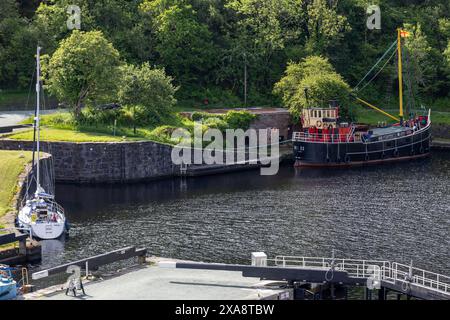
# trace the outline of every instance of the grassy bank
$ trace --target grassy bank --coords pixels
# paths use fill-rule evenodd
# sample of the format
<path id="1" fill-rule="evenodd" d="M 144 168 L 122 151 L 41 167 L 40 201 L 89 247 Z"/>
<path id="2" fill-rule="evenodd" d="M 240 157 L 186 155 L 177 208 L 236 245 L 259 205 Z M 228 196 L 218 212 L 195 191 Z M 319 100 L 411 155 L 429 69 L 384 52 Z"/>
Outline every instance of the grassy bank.
<path id="1" fill-rule="evenodd" d="M 0 217 L 2 216 L 12 209 L 12 200 L 17 190 L 18 177 L 23 171 L 26 165 L 30 162 L 32 158 L 32 152 L 14 151 L 8 151 L 0 150 L 0 175 L 1 179 L 0 188 Z"/>
<path id="2" fill-rule="evenodd" d="M 385 116 L 378 112 L 371 109 L 360 107 L 362 108 L 356 108 L 352 110 L 357 119 L 357 122 L 364 123 L 372 125 L 376 125 L 379 121 L 384 121 L 388 123 L 395 123 L 395 121 Z M 431 112 L 431 119 L 434 124 L 450 124 L 450 112 L 444 111 L 439 111 L 432 109 Z M 395 116 L 398 116 L 398 110 L 384 110 L 387 112 Z"/>
<path id="3" fill-rule="evenodd" d="M 195 124 L 193 120 L 183 117 L 178 114 L 172 114 L 161 120 L 157 123 L 137 125 L 136 130 L 133 127 L 133 118 L 121 118 L 121 114 L 117 114 L 116 111 L 91 112 L 87 111 L 77 122 L 71 113 L 65 111 L 41 116 L 41 140 L 46 141 L 91 142 L 147 141 L 153 141 L 168 144 L 175 144 L 179 143 L 179 139 L 172 140 L 172 132 L 178 128 L 184 128 L 193 138 L 194 128 Z M 241 111 L 233 110 L 221 115 L 198 112 L 194 113 L 195 120 L 202 120 L 202 130 L 209 128 L 218 129 L 222 131 L 226 129 L 236 129 L 241 128 L 245 130 L 249 127 L 251 122 L 256 116 L 246 111 Z M 16 140 L 33 140 L 33 129 L 23 131 L 11 134 L 5 134 L 4 137 Z M 33 120 L 30 117 L 21 123 L 31 124 Z"/>
<path id="4" fill-rule="evenodd" d="M 90 132 L 86 132 L 75 130 L 62 129 L 52 128 L 45 128 L 45 127 L 41 129 L 41 140 L 46 141 L 55 141 L 78 142 L 112 142 L 127 141 L 131 141 L 142 140 L 137 137 L 115 136 L 113 134 L 107 135 L 109 134 Z M 33 140 L 33 130 L 27 130 L 11 135 L 6 136 L 10 139 L 19 140 Z"/>

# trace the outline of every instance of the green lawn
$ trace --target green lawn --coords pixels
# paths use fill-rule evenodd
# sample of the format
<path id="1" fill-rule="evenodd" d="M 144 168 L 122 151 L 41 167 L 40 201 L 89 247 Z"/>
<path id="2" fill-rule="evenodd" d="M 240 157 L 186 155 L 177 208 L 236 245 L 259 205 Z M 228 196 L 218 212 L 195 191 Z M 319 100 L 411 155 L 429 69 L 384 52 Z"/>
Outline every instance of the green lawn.
<path id="1" fill-rule="evenodd" d="M 11 202 L 15 193 L 17 190 L 17 182 L 18 177 L 23 171 L 26 164 L 30 162 L 32 158 L 32 152 L 16 151 L 7 151 L 1 150 L 0 153 L 0 216 L 4 215 L 7 212 L 13 207 Z"/>
<path id="2" fill-rule="evenodd" d="M 356 115 L 358 123 L 363 123 L 372 125 L 376 125 L 380 121 L 384 121 L 388 123 L 395 123 L 395 121 L 374 110 L 367 108 L 362 107 L 353 109 L 353 113 Z M 431 113 L 431 119 L 434 124 L 450 124 L 450 112 L 442 111 L 434 111 L 432 108 Z M 393 115 L 398 117 L 398 110 L 383 110 Z"/>
<path id="3" fill-rule="evenodd" d="M 110 135 L 102 133 L 97 133 L 85 132 L 70 130 L 50 128 L 42 128 L 40 138 L 44 141 L 55 141 L 78 142 L 111 142 L 126 141 L 130 141 L 143 140 L 137 137 L 126 137 Z M 25 130 L 11 135 L 7 135 L 7 138 L 17 140 L 33 140 L 33 130 Z"/>

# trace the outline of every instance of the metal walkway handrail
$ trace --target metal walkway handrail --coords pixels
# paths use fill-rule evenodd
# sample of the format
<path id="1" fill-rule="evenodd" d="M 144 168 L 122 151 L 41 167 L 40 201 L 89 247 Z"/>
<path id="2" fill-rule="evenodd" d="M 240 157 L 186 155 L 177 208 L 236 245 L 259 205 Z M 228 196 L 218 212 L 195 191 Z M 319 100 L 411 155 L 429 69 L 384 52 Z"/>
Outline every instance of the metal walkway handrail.
<path id="1" fill-rule="evenodd" d="M 420 286 L 430 290 L 450 295 L 450 277 L 440 274 L 417 268 L 399 263 L 379 260 L 366 260 L 318 257 L 294 256 L 277 256 L 273 259 L 267 259 L 268 263 L 272 262 L 275 266 L 282 267 L 329 269 L 334 266 L 335 270 L 346 271 L 350 277 L 357 278 L 368 278 L 374 275 L 374 266 L 378 266 L 380 273 L 380 280 L 393 284 L 399 284 L 407 286 L 412 285 Z"/>

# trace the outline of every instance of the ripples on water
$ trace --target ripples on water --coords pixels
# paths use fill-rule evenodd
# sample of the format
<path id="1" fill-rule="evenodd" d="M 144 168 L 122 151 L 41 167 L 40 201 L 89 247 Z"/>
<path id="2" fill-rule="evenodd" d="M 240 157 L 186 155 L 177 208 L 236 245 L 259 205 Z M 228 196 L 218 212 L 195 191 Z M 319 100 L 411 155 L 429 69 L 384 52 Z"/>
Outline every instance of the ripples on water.
<path id="1" fill-rule="evenodd" d="M 64 243 L 49 243 L 44 247 L 43 268 L 130 245 L 148 248 L 151 255 L 210 262 L 249 263 L 251 251 L 264 251 L 271 257 L 278 255 L 330 256 L 333 247 L 337 257 L 390 260 L 408 264 L 412 258 L 417 267 L 449 275 L 450 190 L 450 152 L 434 152 L 432 158 L 407 163 L 341 170 L 297 170 L 288 165 L 281 168 L 277 176 L 260 176 L 258 170 L 213 176 L 159 181 L 129 185 L 78 186 L 57 184 L 57 198 L 67 210 L 71 228 L 70 238 Z"/>

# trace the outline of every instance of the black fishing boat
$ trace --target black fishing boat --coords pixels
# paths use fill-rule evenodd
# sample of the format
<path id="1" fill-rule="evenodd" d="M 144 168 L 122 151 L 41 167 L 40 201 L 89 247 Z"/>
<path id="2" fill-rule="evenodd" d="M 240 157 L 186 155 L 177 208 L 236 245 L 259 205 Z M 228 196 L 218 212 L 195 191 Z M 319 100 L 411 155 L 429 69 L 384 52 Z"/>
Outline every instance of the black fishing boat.
<path id="1" fill-rule="evenodd" d="M 394 125 L 380 125 L 375 128 L 352 124 L 342 121 L 339 116 L 339 105 L 333 100 L 327 108 L 309 108 L 303 109 L 301 119 L 302 131 L 293 133 L 293 144 L 295 159 L 295 165 L 300 167 L 307 166 L 347 166 L 382 163 L 420 158 L 429 155 L 431 138 L 431 111 L 429 110 L 424 114 L 410 115 L 408 119 L 403 119 L 402 55 L 401 38 L 407 36 L 407 32 L 399 29 L 397 39 L 388 51 L 397 45 L 399 88 L 399 117 L 394 116 L 355 96 L 356 100 L 372 108 L 397 121 Z"/>

